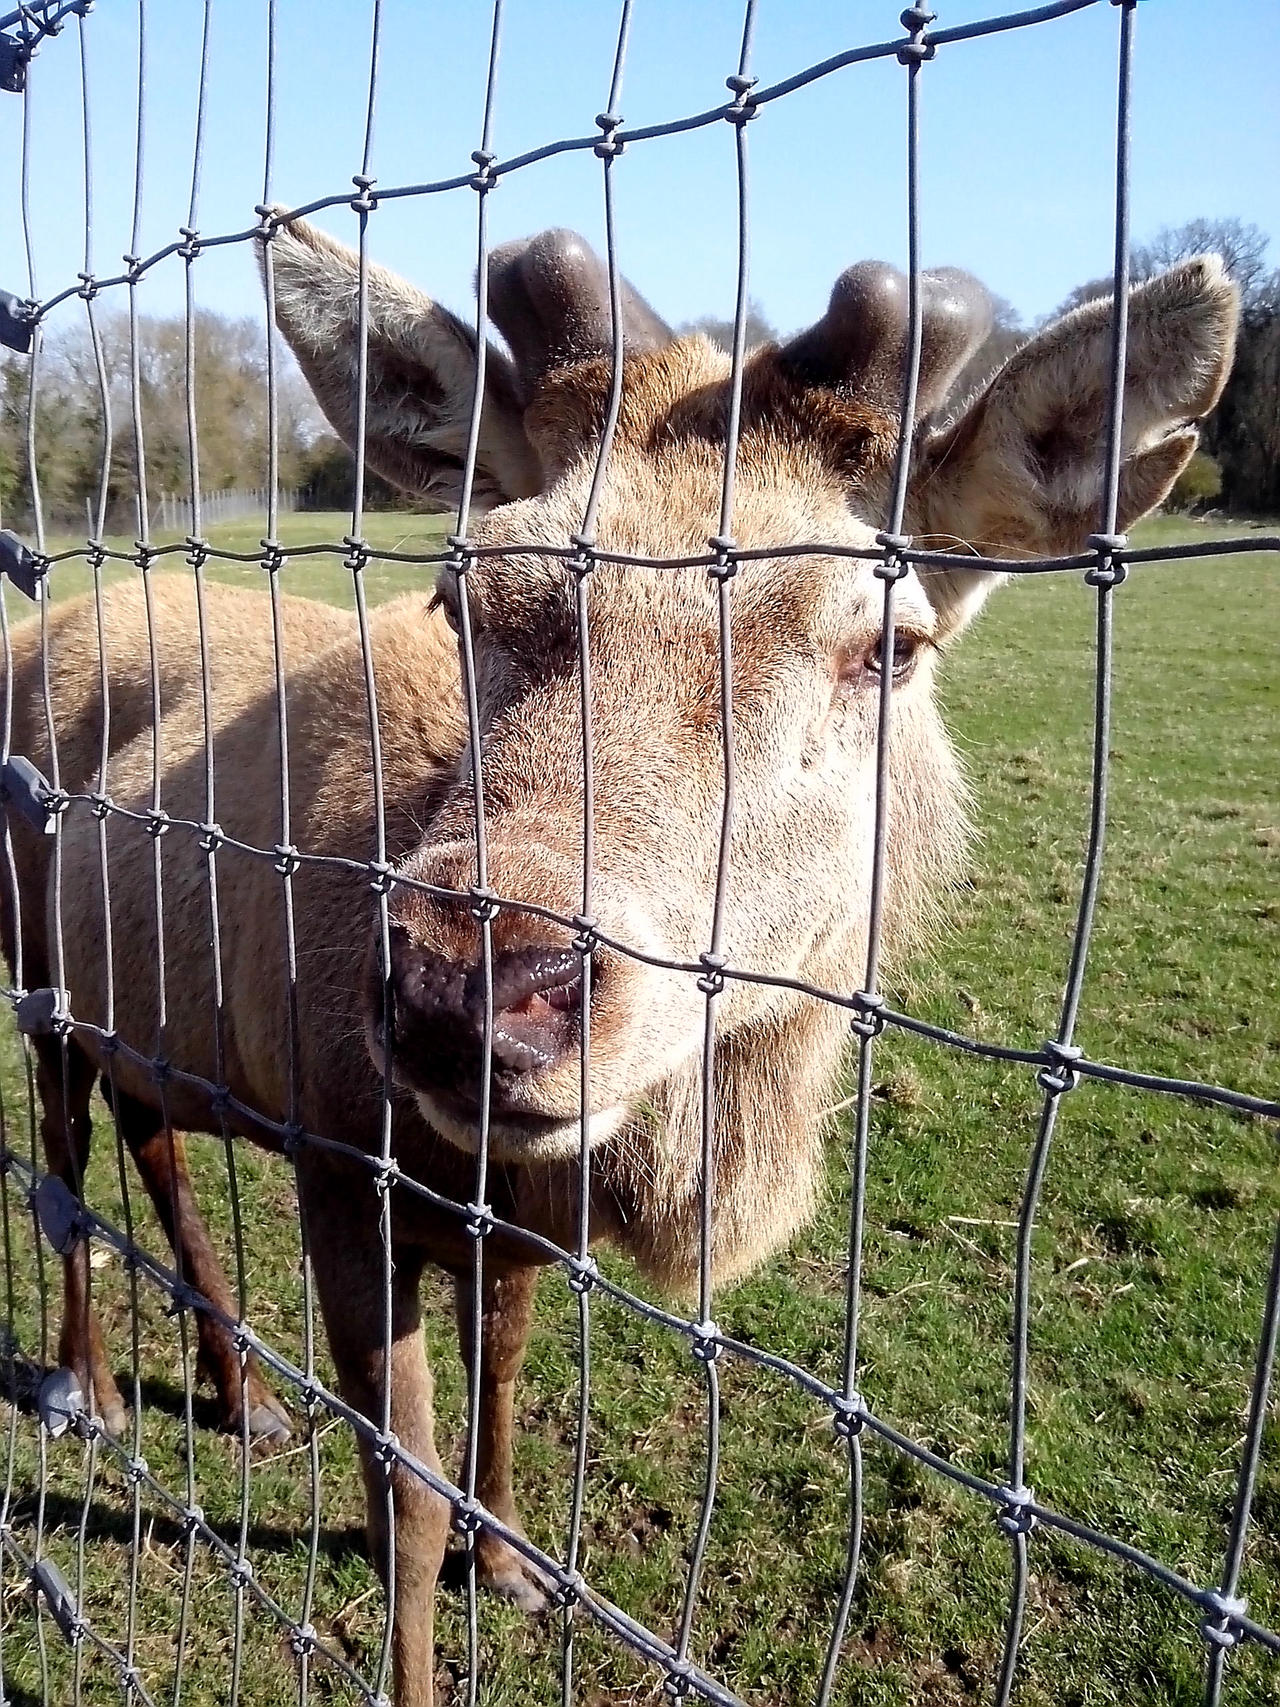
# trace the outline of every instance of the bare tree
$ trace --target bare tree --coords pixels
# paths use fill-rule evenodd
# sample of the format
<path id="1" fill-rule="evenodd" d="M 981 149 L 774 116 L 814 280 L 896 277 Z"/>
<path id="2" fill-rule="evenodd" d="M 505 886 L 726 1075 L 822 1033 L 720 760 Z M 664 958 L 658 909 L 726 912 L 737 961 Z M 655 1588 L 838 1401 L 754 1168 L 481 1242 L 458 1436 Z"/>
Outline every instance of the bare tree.
<path id="1" fill-rule="evenodd" d="M 1237 365 L 1219 408 L 1208 424 L 1207 445 L 1222 469 L 1222 504 L 1236 513 L 1280 514 L 1280 268 L 1256 279 L 1242 321 Z"/>
<path id="2" fill-rule="evenodd" d="M 1146 242 L 1132 247 L 1129 272 L 1133 283 L 1140 283 L 1181 262 L 1206 253 L 1219 254 L 1228 273 L 1240 292 L 1243 311 L 1248 313 L 1259 293 L 1264 292 L 1267 277 L 1266 258 L 1271 238 L 1258 226 L 1233 217 L 1219 218 L 1199 217 L 1178 226 L 1163 226 Z M 1058 307 L 1053 317 L 1112 291 L 1112 277 L 1109 273 L 1091 280 L 1073 289 Z"/>
<path id="3" fill-rule="evenodd" d="M 973 394 L 985 384 L 1029 335 L 1029 329 L 1023 324 L 1019 313 L 1012 303 L 1003 297 L 991 295 L 991 327 L 985 339 L 962 369 L 955 384 L 953 397 L 962 399 Z"/>
<path id="4" fill-rule="evenodd" d="M 1227 272 L 1240 290 L 1243 311 L 1248 312 L 1267 275 L 1266 260 L 1270 238 L 1259 226 L 1231 217 L 1217 219 L 1200 217 L 1176 226 L 1163 226 L 1151 239 L 1132 250 L 1131 272 L 1135 281 L 1145 279 L 1199 254 L 1215 253 L 1221 256 Z"/>
<path id="5" fill-rule="evenodd" d="M 731 352 L 733 343 L 734 321 L 732 317 L 726 319 L 708 315 L 682 323 L 677 330 L 680 335 L 701 333 L 726 352 Z M 778 334 L 755 299 L 750 299 L 746 319 L 746 345 L 748 349 L 776 340 Z"/>

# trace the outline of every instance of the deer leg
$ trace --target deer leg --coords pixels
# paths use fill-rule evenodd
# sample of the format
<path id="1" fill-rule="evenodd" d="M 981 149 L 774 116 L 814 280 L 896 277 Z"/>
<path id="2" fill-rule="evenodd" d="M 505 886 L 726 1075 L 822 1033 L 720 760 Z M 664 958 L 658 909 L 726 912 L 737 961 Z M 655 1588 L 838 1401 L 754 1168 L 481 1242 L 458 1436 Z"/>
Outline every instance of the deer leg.
<path id="1" fill-rule="evenodd" d="M 95 1074 L 91 1061 L 73 1039 L 36 1038 L 37 1084 L 42 1109 L 41 1132 L 47 1168 L 80 1200 L 91 1143 L 90 1101 Z M 100 1325 L 90 1301 L 89 1240 L 82 1236 L 63 1260 L 64 1303 L 59 1343 L 59 1362 L 74 1373 L 87 1403 L 114 1437 L 126 1428 L 127 1411 L 110 1367 Z"/>
<path id="2" fill-rule="evenodd" d="M 517 1533 L 524 1534 L 515 1505 L 513 1486 L 514 1402 L 516 1381 L 523 1362 L 531 1324 L 533 1304 L 540 1271 L 535 1265 L 499 1270 L 487 1264 L 482 1287 L 482 1327 L 479 1366 L 479 1428 L 476 1446 L 476 1497 L 496 1517 Z M 476 1560 L 478 1580 L 532 1614 L 547 1608 L 552 1585 L 543 1574 L 502 1538 L 483 1528 L 476 1537 Z M 474 1287 L 470 1271 L 455 1271 L 455 1309 L 462 1355 L 470 1383 L 474 1373 Z"/>
<path id="3" fill-rule="evenodd" d="M 116 1092 L 112 1100 L 120 1131 L 178 1260 L 182 1277 L 226 1316 L 237 1319 L 239 1311 L 190 1184 L 183 1137 L 165 1126 L 159 1113 L 126 1093 Z M 246 1409 L 251 1449 L 263 1453 L 274 1451 L 290 1439 L 290 1417 L 265 1382 L 255 1356 L 248 1354 L 243 1383 L 240 1354 L 223 1323 L 203 1310 L 197 1310 L 198 1369 L 210 1378 L 216 1393 L 221 1425 L 231 1433 L 242 1434 Z"/>
<path id="4" fill-rule="evenodd" d="M 299 1161 L 299 1187 L 317 1292 L 343 1398 L 380 1430 L 383 1426 L 385 1385 L 390 1393 L 390 1430 L 404 1448 L 434 1472 L 444 1476 L 434 1445 L 432 1381 L 421 1334 L 419 1286 L 424 1260 L 419 1250 L 392 1245 L 390 1361 L 385 1341 L 384 1261 L 376 1203 L 370 1177 L 325 1158 L 309 1157 Z M 436 1585 L 450 1525 L 450 1504 L 395 1459 L 383 1460 L 363 1433 L 358 1442 L 366 1488 L 368 1537 L 373 1562 L 392 1597 L 392 1650 L 395 1707 L 433 1707 L 433 1609 Z"/>

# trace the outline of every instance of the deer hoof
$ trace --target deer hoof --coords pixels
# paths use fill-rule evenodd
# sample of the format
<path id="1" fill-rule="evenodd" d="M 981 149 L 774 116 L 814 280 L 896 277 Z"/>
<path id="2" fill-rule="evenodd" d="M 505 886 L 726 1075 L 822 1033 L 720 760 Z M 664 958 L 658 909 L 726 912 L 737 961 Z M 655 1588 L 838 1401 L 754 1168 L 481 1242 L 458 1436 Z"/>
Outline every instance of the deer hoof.
<path id="1" fill-rule="evenodd" d="M 279 1450 L 288 1443 L 292 1436 L 290 1418 L 278 1401 L 273 1396 L 255 1403 L 250 1411 L 248 1422 L 248 1432 L 251 1450 L 255 1456 L 267 1456 Z"/>
<path id="2" fill-rule="evenodd" d="M 127 1408 L 120 1399 L 106 1403 L 99 1414 L 99 1420 L 103 1428 L 112 1440 L 120 1440 L 126 1435 L 129 1420 Z"/>
<path id="3" fill-rule="evenodd" d="M 512 1548 L 502 1547 L 481 1550 L 477 1559 L 477 1579 L 486 1589 L 505 1598 L 529 1615 L 537 1615 L 549 1610 L 554 1583 L 535 1566 Z"/>

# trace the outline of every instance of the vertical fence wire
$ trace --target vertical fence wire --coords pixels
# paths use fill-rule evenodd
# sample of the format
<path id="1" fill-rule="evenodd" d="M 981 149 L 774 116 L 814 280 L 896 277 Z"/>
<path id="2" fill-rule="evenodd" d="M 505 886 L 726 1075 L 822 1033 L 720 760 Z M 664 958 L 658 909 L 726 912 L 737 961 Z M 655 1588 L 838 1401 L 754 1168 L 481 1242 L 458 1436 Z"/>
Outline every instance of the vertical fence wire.
<path id="1" fill-rule="evenodd" d="M 1206 1672 L 1204 1696 L 1206 1707 L 1217 1707 L 1221 1699 L 1227 1656 L 1240 1642 L 1239 1627 L 1233 1621 L 1245 1612 L 1246 1602 L 1239 1596 L 1240 1576 L 1263 1449 L 1263 1436 L 1267 1421 L 1270 1390 L 1280 1336 L 1280 1224 L 1274 1240 L 1240 1462 L 1236 1494 L 1222 1577 L 1216 1594 L 1208 1597 L 1208 1616 L 1200 1627 L 1206 1643 Z"/>
<path id="2" fill-rule="evenodd" d="M 31 346 L 27 391 L 26 471 L 31 500 L 34 536 L 37 552 L 45 550 L 45 528 L 36 450 L 36 431 L 41 341 L 37 336 Z M 20 207 L 30 298 L 36 300 L 37 290 L 31 213 L 32 129 L 33 105 L 29 89 L 23 98 Z M 41 624 L 41 691 L 52 782 L 57 788 L 57 746 L 50 704 L 47 637 L 47 605 L 42 599 L 37 617 Z M 34 1565 L 38 1570 L 45 1543 L 46 1498 L 49 1470 L 47 1433 L 41 1429 L 38 1444 L 38 1482 L 34 1540 Z M 43 1244 L 38 1216 L 33 1201 L 31 1223 L 41 1301 L 40 1356 L 42 1368 L 49 1362 L 49 1338 Z M 43 1696 L 49 1695 L 49 1666 L 43 1598 L 36 1596 L 36 1630 Z M 37 1155 L 35 1088 L 29 1046 L 24 1043 L 30 1117 L 30 1155 L 34 1165 Z M 55 867 L 60 857 L 61 827 L 55 822 L 53 860 Z M 60 886 L 55 877 L 54 896 L 57 904 Z"/>
<path id="3" fill-rule="evenodd" d="M 15 1475 L 17 1464 L 18 1422 L 19 1343 L 13 1325 L 17 1319 L 13 1225 L 16 1194 L 11 1192 L 11 1176 L 7 1166 L 0 1174 L 0 1208 L 3 1212 L 6 1319 L 4 1369 L 9 1396 L 4 1492 L 0 1507 L 0 1535 L 8 1536 L 15 1503 Z M 1 813 L 5 882 L 11 917 L 11 974 L 16 991 L 24 991 L 27 968 L 19 879 L 9 811 Z M 0 577 L 0 637 L 4 666 L 0 760 L 7 769 L 13 751 L 14 718 L 13 645 L 8 604 L 8 577 Z M 39 1226 L 30 1201 L 23 1204 L 28 1214 L 41 1305 L 40 1354 L 43 1366 L 47 1347 L 44 1268 Z M 32 1162 L 36 1159 L 35 1088 L 29 1047 L 24 1038 L 21 1051 L 27 1136 Z M 8 1700 L 4 1683 L 6 1634 L 9 1624 L 9 1596 L 0 1593 L 0 1701 Z M 18 1115 L 0 1095 L 0 1135 L 7 1157 L 15 1147 L 12 1139 Z M 25 188 L 29 147 L 29 90 L 23 94 L 21 183 Z M 23 221 L 29 293 L 35 297 L 35 280 L 29 222 Z"/>
<path id="4" fill-rule="evenodd" d="M 382 19 L 381 0 L 373 0 L 370 12 L 368 82 L 360 166 L 353 179 L 357 194 L 351 201 L 358 223 L 357 347 L 354 493 L 346 565 L 352 576 L 369 727 L 376 867 L 385 871 L 387 850 L 384 780 L 378 701 L 364 574 L 369 555 L 364 535 L 369 374 L 369 283 L 368 220 L 376 205 L 370 171 L 376 110 Z M 393 1152 L 393 1121 L 390 1049 L 385 1054 L 381 1104 L 380 1171 L 376 1177 L 381 1256 L 382 1356 L 379 1432 L 382 1441 L 391 1441 L 393 1412 L 392 1361 L 394 1348 L 391 1195 Z M 375 1677 L 375 1693 L 384 1695 L 392 1667 L 397 1599 L 397 1516 L 394 1483 L 395 1460 L 383 1450 L 378 1457 L 382 1468 L 385 1519 L 383 1627 Z M 388 1000 L 390 996 L 390 930 L 386 888 L 378 890 L 377 938 Z"/>
<path id="5" fill-rule="evenodd" d="M 494 185 L 493 123 L 503 20 L 503 0 L 493 1 L 479 147 L 470 156 L 477 169 L 470 181 L 476 195 L 476 258 L 475 369 L 455 528 L 448 542 L 452 554 L 444 566 L 453 576 L 457 597 L 459 658 L 471 784 L 474 831 L 475 880 L 471 900 L 479 936 L 482 1012 L 479 1072 L 480 1097 L 473 1195 L 466 1225 L 472 1239 L 467 1425 L 463 1475 L 463 1501 L 455 1519 L 463 1534 L 468 1652 L 467 1699 L 470 1705 L 479 1700 L 480 1674 L 476 1544 L 479 1532 L 476 1498 L 484 1341 L 484 1240 L 493 1224 L 487 1197 L 491 1120 L 494 1021 L 494 957 L 492 927 L 496 912 L 489 880 L 486 817 L 473 623 L 467 579 L 472 563 L 469 524 L 485 398 L 489 325 L 488 195 Z"/>
<path id="6" fill-rule="evenodd" d="M 716 607 L 722 792 L 709 945 L 699 957 L 703 972 L 697 983 L 705 998 L 701 1066 L 701 1121 L 698 1319 L 690 1347 L 704 1368 L 707 1414 L 704 1484 L 700 1511 L 689 1556 L 683 1603 L 674 1647 L 677 1667 L 687 1667 L 699 1586 L 710 1536 L 718 1483 L 721 1427 L 718 1330 L 713 1319 L 714 1222 L 717 1102 L 715 1087 L 718 998 L 724 993 L 726 958 L 724 934 L 735 813 L 736 771 L 733 688 L 732 582 L 738 567 L 732 556 L 735 483 L 741 424 L 749 287 L 749 182 L 746 125 L 757 113 L 750 94 L 757 80 L 750 73 L 756 0 L 746 0 L 737 69 L 726 82 L 734 99 L 725 117 L 733 128 L 735 146 L 737 239 L 735 304 L 718 532 L 708 543 L 717 560 L 709 572 Z"/>
<path id="7" fill-rule="evenodd" d="M 133 205 L 130 253 L 137 256 L 144 161 L 144 131 L 147 48 L 145 0 L 138 0 L 136 72 L 134 107 Z M 141 1464 L 143 1427 L 140 1281 L 136 1263 L 127 1266 L 130 1312 L 130 1465 Z M 110 672 L 103 597 L 101 552 L 95 552 L 95 618 L 103 724 L 97 783 L 101 802 L 109 802 L 110 720 Z M 142 1551 L 142 1478 L 130 1475 L 130 1537 L 125 1657 L 129 1676 L 135 1673 L 138 1635 L 138 1604 Z M 114 924 L 111 895 L 109 831 L 110 813 L 105 806 L 99 812 L 98 857 L 107 959 L 104 1020 L 111 1035 L 115 1032 Z M 111 1090 L 117 1178 L 120 1188 L 125 1231 L 131 1250 L 134 1244 L 134 1224 L 125 1138 L 117 1090 L 114 1054 L 108 1057 L 107 1081 Z M 135 458 L 140 458 L 142 444 L 135 395 L 130 385 L 130 406 Z M 130 309 L 130 379 L 136 326 L 133 311 L 134 286 L 128 286 Z"/>
<path id="8" fill-rule="evenodd" d="M 579 548 L 571 564 L 574 583 L 583 792 L 581 909 L 577 920 L 580 986 L 578 1203 L 574 1268 L 569 1281 L 577 1299 L 579 1368 L 575 1445 L 565 1563 L 570 1588 L 562 1593 L 561 1707 L 570 1707 L 574 1696 L 574 1640 L 590 1422 L 591 1374 L 591 1294 L 593 1274 L 590 1264 L 591 1180 L 591 1010 L 593 992 L 595 824 L 595 780 L 589 611 L 589 579 L 595 568 L 593 554 L 599 509 L 622 403 L 625 330 L 622 303 L 623 282 L 618 263 L 613 168 L 620 151 L 612 136 L 622 121 L 620 107 L 632 16 L 632 0 L 622 0 L 607 103 L 596 121 L 603 135 L 595 150 L 601 159 L 610 332 L 610 383 L 599 447 L 579 535 L 571 542 Z"/>
<path id="9" fill-rule="evenodd" d="M 885 555 L 874 571 L 883 584 L 875 757 L 874 807 L 867 900 L 867 936 L 863 988 L 855 997 L 858 1012 L 852 1024 L 858 1040 L 841 1406 L 836 1415 L 836 1433 L 846 1441 L 849 1469 L 849 1525 L 844 1578 L 817 1698 L 819 1707 L 827 1707 L 838 1673 L 840 1655 L 853 1602 L 862 1550 L 864 1519 L 863 1417 L 857 1382 L 873 1056 L 883 1002 L 879 988 L 888 843 L 896 586 L 910 570 L 900 553 L 905 542 L 902 534 L 914 437 L 923 337 L 923 318 L 919 218 L 919 76 L 930 53 L 922 37 L 934 14 L 917 6 L 901 16 L 912 37 L 898 51 L 906 73 L 906 135 L 907 339 L 903 355 L 900 412 L 888 514 L 878 541 Z"/>
<path id="10" fill-rule="evenodd" d="M 1089 940 L 1096 911 L 1106 834 L 1110 747 L 1112 664 L 1112 591 L 1124 572 L 1113 561 L 1126 542 L 1116 533 L 1122 456 L 1129 280 L 1129 180 L 1130 90 L 1135 0 L 1120 0 L 1115 167 L 1114 258 L 1109 394 L 1099 533 L 1092 540 L 1099 553 L 1098 568 L 1088 577 L 1096 587 L 1095 680 L 1090 819 L 1079 905 L 1058 1031 L 1050 1049 L 1055 1065 L 1039 1074 L 1044 1103 L 1018 1213 L 1014 1292 L 1008 1502 L 998 1520 L 1009 1538 L 1012 1562 L 1012 1586 L 997 1693 L 998 1707 L 1005 1707 L 1012 1695 L 1024 1624 L 1029 1578 L 1028 1549 L 1035 1518 L 1026 1477 L 1026 1424 L 1033 1232 L 1061 1100 L 1077 1083 L 1071 1062 L 1081 1054 L 1073 1040 L 1084 981 Z"/>
<path id="11" fill-rule="evenodd" d="M 83 197 L 83 270 L 81 275 L 86 321 L 98 387 L 102 419 L 97 506 L 93 536 L 100 539 L 104 526 L 112 443 L 112 418 L 102 349 L 93 309 L 93 181 L 87 33 L 83 13 L 77 19 L 81 121 Z M 97 1477 L 98 1435 L 91 1431 L 87 1442 L 84 1482 L 76 1542 L 75 1604 L 78 1617 L 86 1617 L 87 1548 L 88 1532 Z M 87 1348 L 92 1346 L 92 1267 L 88 1260 L 88 1239 L 81 1241 L 85 1257 L 81 1343 Z M 72 1183 L 79 1196 L 84 1194 L 83 1165 L 71 1124 L 73 1117 L 68 1106 L 67 1137 L 74 1171 Z M 82 1699 L 85 1644 L 77 1641 L 73 1658 L 73 1701 L 78 1704 Z M 105 978 L 111 982 L 110 927 L 104 922 L 103 945 Z M 64 1097 L 69 1103 L 69 1038 L 62 1045 Z M 96 594 L 100 586 L 100 569 L 90 547 Z M 104 732 L 110 724 L 104 700 L 102 720 Z M 91 1402 L 100 1411 L 102 1396 L 93 1392 Z"/>
<path id="12" fill-rule="evenodd" d="M 191 570 L 195 602 L 204 772 L 203 833 L 200 838 L 208 906 L 214 1064 L 218 1083 L 225 1082 L 227 1065 L 222 937 L 219 899 L 214 690 L 211 669 L 211 640 L 205 586 L 206 551 L 199 444 L 197 392 L 199 356 L 194 268 L 200 255 L 199 208 L 209 84 L 209 66 L 213 13 L 212 0 L 206 0 L 203 20 L 190 189 L 184 236 L 184 365 L 190 516 L 187 562 Z M 240 1396 L 239 1517 L 235 1557 L 229 1572 L 232 1601 L 232 1646 L 228 1699 L 233 1707 L 238 1700 L 243 1657 L 250 1495 L 250 1425 L 247 1356 L 241 1351 L 239 1372 Z M 247 1313 L 246 1279 L 238 1181 L 230 1130 L 224 1108 L 218 1115 L 232 1226 L 238 1318 L 243 1322 Z M 174 1226 L 179 1224 L 177 1167 L 172 1172 Z"/>
<path id="13" fill-rule="evenodd" d="M 280 778 L 280 872 L 287 991 L 289 1128 L 300 1129 L 300 1078 L 296 940 L 288 709 L 280 580 L 287 561 L 279 536 L 280 492 L 279 459 L 279 384 L 273 227 L 270 223 L 275 151 L 277 4 L 269 0 L 266 21 L 266 74 L 262 196 L 257 211 L 262 221 L 262 263 L 265 303 L 265 349 L 267 397 L 267 490 L 266 535 L 260 544 L 271 604 L 273 665 Z M 302 1297 L 303 1402 L 308 1484 L 307 1552 L 298 1628 L 292 1639 L 296 1656 L 299 1707 L 307 1707 L 316 1642 L 313 1623 L 321 1523 L 321 1473 L 315 1389 L 316 1376 L 314 1275 L 305 1193 L 297 1193 Z"/>

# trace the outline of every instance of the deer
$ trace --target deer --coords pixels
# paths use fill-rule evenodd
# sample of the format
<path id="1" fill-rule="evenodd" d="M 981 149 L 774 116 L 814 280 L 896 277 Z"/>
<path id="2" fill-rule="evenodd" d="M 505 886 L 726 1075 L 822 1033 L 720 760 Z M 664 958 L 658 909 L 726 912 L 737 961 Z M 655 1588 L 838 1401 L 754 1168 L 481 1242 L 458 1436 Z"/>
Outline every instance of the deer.
<path id="1" fill-rule="evenodd" d="M 383 863 L 378 847 L 364 650 L 354 617 L 282 596 L 293 845 L 311 855 L 292 868 L 296 985 L 288 986 L 279 862 L 242 851 L 279 846 L 282 778 L 269 619 L 260 593 L 206 587 L 218 801 L 223 1049 L 216 1055 L 205 851 L 178 827 L 163 837 L 163 946 L 169 967 L 163 1054 L 184 1073 L 156 1072 L 159 926 L 145 829 L 107 814 L 110 921 L 104 905 L 98 819 L 74 799 L 61 816 L 61 969 L 72 1017 L 65 1038 L 40 1040 L 45 1139 L 65 1172 L 66 1133 L 87 1156 L 89 1088 L 109 1073 L 114 1106 L 166 1131 L 222 1131 L 291 1153 L 321 1311 L 344 1402 L 390 1430 L 407 1452 L 441 1478 L 418 1294 L 428 1264 L 452 1276 L 463 1361 L 479 1385 L 476 1500 L 511 1533 L 522 1534 L 511 1474 L 516 1388 L 546 1246 L 574 1252 L 584 1197 L 591 1240 L 615 1244 L 657 1288 L 686 1297 L 699 1277 L 703 1182 L 701 1075 L 706 997 L 686 970 L 706 950 L 716 884 L 723 788 L 717 598 L 706 569 L 614 563 L 607 556 L 706 561 L 720 506 L 732 362 L 702 336 L 677 337 L 629 284 L 621 283 L 622 395 L 586 575 L 594 778 L 592 940 L 581 938 L 584 798 L 576 580 L 565 555 L 584 520 L 613 377 L 609 271 L 581 237 L 556 229 L 494 250 L 488 262 L 490 318 L 506 345 L 487 347 L 466 555 L 367 618 L 382 758 Z M 880 697 L 889 700 L 883 912 L 887 965 L 928 932 L 969 839 L 965 781 L 934 701 L 937 663 L 1004 577 L 996 562 L 1079 551 L 1100 520 L 1112 305 L 1087 303 L 1033 335 L 973 396 L 951 398 L 956 377 L 986 334 L 990 299 L 972 277 L 949 268 L 922 275 L 919 391 L 902 526 L 913 539 L 981 549 L 974 567 L 905 567 L 895 585 L 893 648 L 884 647 L 880 545 L 898 447 L 909 288 L 894 267 L 863 261 L 842 274 L 818 323 L 745 359 L 732 526 L 738 557 L 729 592 L 737 795 L 723 908 L 730 964 L 781 980 L 724 977 L 716 995 L 710 1265 L 718 1289 L 783 1247 L 814 1209 L 824 1163 L 820 1117 L 848 1041 L 848 1010 L 795 987 L 854 993 L 865 970 Z M 357 255 L 303 220 L 278 212 L 266 243 L 276 321 L 331 424 L 379 472 L 425 503 L 458 504 L 464 481 L 479 341 L 459 317 L 391 273 Z M 1205 255 L 1130 292 L 1117 527 L 1158 506 L 1190 456 L 1231 366 L 1238 300 L 1219 258 Z M 136 589 L 104 596 L 117 741 L 104 788 L 145 820 L 158 738 L 163 808 L 172 820 L 202 820 L 206 736 L 190 580 L 155 577 L 154 645 L 170 674 L 154 731 Z M 369 1548 L 389 1591 L 397 1707 L 433 1703 L 433 1602 L 452 1520 L 449 1500 L 362 1434 Z M 80 603 L 52 621 L 64 788 L 95 787 L 102 712 L 94 609 Z M 472 1541 L 479 1580 L 534 1612 L 549 1586 L 518 1549 L 482 1522 Z M 36 646 L 15 646 L 14 749 L 45 752 Z M 51 966 L 54 874 L 19 861 L 28 940 Z M 483 1125 L 489 1166 L 481 1298 L 474 1289 L 471 1205 Z M 477 778 L 460 684 L 460 636 L 470 637 L 478 727 Z M 85 1389 L 112 1391 L 100 1338 L 80 1338 Z M 484 796 L 489 891 L 476 887 L 476 782 Z M 389 1200 L 391 1333 L 384 1335 L 383 1193 Z M 116 969 L 110 1040 L 102 945 L 110 922 Z M 362 294 L 366 314 L 365 407 L 358 409 Z M 392 1173 L 379 1167 L 388 1086 Z M 492 985 L 485 1001 L 481 932 L 488 929 Z"/>
<path id="2" fill-rule="evenodd" d="M 35 1083 L 41 1110 L 41 1137 L 49 1173 L 80 1198 L 91 1142 L 90 1097 L 98 1078 L 113 1121 L 178 1259 L 179 1275 L 217 1311 L 195 1313 L 198 1371 L 213 1384 L 218 1425 L 263 1456 L 284 1447 L 292 1437 L 289 1414 L 268 1385 L 253 1351 L 243 1358 L 222 1323 L 237 1318 L 239 1308 L 194 1197 L 183 1135 L 168 1123 L 162 1111 L 116 1086 L 109 1067 L 98 1075 L 83 1050 L 68 1048 L 45 1025 L 31 1039 Z M 135 744 L 151 742 L 154 717 L 146 591 L 136 580 L 109 590 L 100 634 L 92 595 L 51 606 L 42 622 L 16 623 L 11 631 L 5 749 L 34 759 L 43 776 L 74 795 L 106 794 L 113 756 Z M 59 989 L 62 884 L 55 876 L 54 835 L 35 832 L 5 801 L 9 835 L 0 880 L 0 944 L 18 990 Z M 74 1376 L 82 1397 L 112 1437 L 123 1436 L 128 1416 L 90 1299 L 89 1244 L 78 1238 L 63 1257 L 63 1302 L 58 1362 Z M 181 628 L 166 623 L 172 590 L 162 583 L 156 594 L 165 638 L 156 654 L 158 702 L 171 713 L 200 694 L 201 660 L 194 598 L 185 603 Z M 240 640 L 260 670 L 273 667 L 270 636 L 262 627 L 257 599 Z M 234 589 L 219 589 L 222 619 L 234 626 Z M 324 608 L 310 611 L 317 640 L 324 631 Z M 53 666 L 46 706 L 44 645 Z"/>

